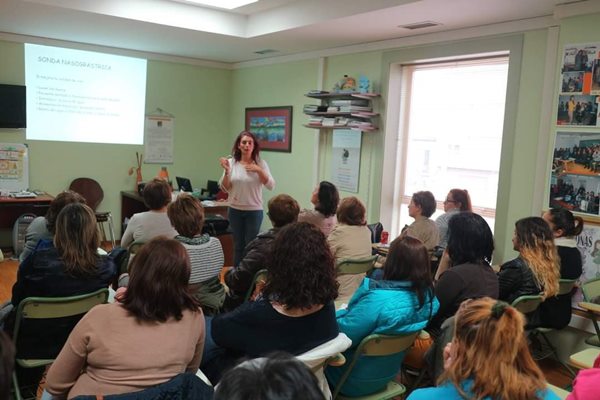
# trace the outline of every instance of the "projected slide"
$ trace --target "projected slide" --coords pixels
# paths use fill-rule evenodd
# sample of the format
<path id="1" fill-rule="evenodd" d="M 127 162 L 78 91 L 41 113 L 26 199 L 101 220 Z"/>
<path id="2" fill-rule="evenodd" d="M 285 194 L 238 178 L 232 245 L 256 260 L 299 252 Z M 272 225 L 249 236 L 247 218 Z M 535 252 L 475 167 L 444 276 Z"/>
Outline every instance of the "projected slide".
<path id="1" fill-rule="evenodd" d="M 28 44 L 25 44 L 25 60 L 27 107 L 27 122 L 26 139 L 38 140 L 131 144 L 143 144 L 146 77 L 146 60 L 100 53 Z"/>

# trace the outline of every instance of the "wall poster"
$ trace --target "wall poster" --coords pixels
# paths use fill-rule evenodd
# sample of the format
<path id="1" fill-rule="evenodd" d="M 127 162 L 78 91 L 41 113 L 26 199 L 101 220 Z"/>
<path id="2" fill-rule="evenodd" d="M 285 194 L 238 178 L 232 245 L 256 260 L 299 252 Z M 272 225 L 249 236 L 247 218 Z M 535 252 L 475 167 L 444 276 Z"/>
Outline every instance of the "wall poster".
<path id="1" fill-rule="evenodd" d="M 341 190 L 357 193 L 358 189 L 360 166 L 361 146 L 362 132 L 360 131 L 341 129 L 335 129 L 333 132 L 332 157 L 332 182 Z"/>
<path id="2" fill-rule="evenodd" d="M 29 163 L 28 148 L 26 144 L 6 143 L 0 143 L 0 190 L 3 192 L 11 192 L 24 191 L 29 189 Z"/>
<path id="3" fill-rule="evenodd" d="M 145 163 L 154 164 L 173 164 L 173 146 L 174 124 L 174 117 L 162 115 L 147 115 L 145 122 L 145 136 L 144 140 L 145 150 Z"/>

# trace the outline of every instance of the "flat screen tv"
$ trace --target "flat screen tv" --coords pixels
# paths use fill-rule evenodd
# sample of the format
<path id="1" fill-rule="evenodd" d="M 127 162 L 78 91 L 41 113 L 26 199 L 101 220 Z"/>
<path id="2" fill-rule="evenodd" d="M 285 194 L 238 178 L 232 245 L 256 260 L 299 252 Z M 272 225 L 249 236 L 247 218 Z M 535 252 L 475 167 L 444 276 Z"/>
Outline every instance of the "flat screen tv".
<path id="1" fill-rule="evenodd" d="M 26 128 L 26 87 L 19 85 L 0 84 L 0 128 Z"/>

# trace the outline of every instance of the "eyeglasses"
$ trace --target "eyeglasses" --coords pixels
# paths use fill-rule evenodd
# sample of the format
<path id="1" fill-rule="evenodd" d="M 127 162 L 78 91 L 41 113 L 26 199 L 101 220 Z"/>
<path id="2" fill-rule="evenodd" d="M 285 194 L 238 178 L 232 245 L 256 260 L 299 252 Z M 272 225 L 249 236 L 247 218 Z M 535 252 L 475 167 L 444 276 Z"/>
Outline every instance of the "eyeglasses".
<path id="1" fill-rule="evenodd" d="M 445 205 L 447 203 L 456 203 L 456 201 L 447 199 L 445 199 L 444 201 Z"/>

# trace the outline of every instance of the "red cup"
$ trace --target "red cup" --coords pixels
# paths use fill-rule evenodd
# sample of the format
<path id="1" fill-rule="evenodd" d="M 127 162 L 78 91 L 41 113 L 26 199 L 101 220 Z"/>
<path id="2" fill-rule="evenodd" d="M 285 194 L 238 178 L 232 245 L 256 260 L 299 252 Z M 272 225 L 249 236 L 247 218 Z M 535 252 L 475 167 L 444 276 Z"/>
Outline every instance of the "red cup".
<path id="1" fill-rule="evenodd" d="M 386 231 L 382 231 L 381 234 L 380 243 L 383 244 L 387 244 L 388 242 L 389 237 L 389 233 Z"/>

